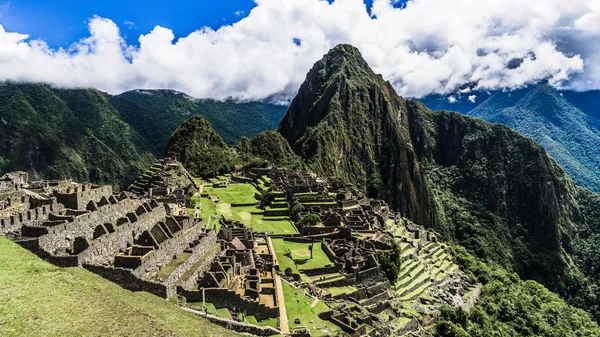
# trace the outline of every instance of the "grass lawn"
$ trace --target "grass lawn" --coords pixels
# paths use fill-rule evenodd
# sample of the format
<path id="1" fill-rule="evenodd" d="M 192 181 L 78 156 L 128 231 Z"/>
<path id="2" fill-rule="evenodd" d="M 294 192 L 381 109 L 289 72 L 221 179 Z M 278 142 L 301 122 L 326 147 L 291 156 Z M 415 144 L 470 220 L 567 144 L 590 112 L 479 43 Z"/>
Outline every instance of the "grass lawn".
<path id="1" fill-rule="evenodd" d="M 308 299 L 304 296 L 302 292 L 285 281 L 282 281 L 282 285 L 284 294 L 286 310 L 290 329 L 296 326 L 304 326 L 310 329 L 311 336 L 329 336 L 334 334 L 341 329 L 329 321 L 324 321 L 318 317 L 318 314 L 324 312 L 329 311 L 329 308 L 320 300 L 314 308 L 311 308 L 312 298 Z M 300 318 L 300 324 L 295 324 L 294 322 L 296 318 Z"/>
<path id="2" fill-rule="evenodd" d="M 292 268 L 293 272 L 297 273 L 299 269 L 302 270 L 320 268 L 333 263 L 327 256 L 322 249 L 320 243 L 314 244 L 313 251 L 313 258 L 310 259 L 309 243 L 300 243 L 285 241 L 283 239 L 275 238 L 272 241 L 276 255 L 280 265 L 280 269 L 284 271 L 288 267 Z M 291 257 L 290 257 L 287 250 L 291 251 Z"/>
<path id="3" fill-rule="evenodd" d="M 250 184 L 240 183 L 233 183 L 224 188 L 211 188 L 205 189 L 205 192 L 215 196 L 219 197 L 220 202 L 234 204 L 239 204 L 254 203 L 259 202 L 253 197 L 258 192 L 254 186 Z"/>
<path id="4" fill-rule="evenodd" d="M 343 287 L 334 287 L 326 288 L 327 291 L 333 296 L 335 296 L 341 294 L 349 294 L 353 293 L 357 291 L 357 288 L 356 288 L 352 286 L 345 286 Z"/>
<path id="5" fill-rule="evenodd" d="M 310 258 L 311 254 L 309 249 L 310 243 L 300 243 L 285 241 L 285 243 L 291 252 L 292 257 L 298 266 L 302 270 L 320 268 L 324 267 L 328 265 L 333 265 L 333 263 L 321 248 L 321 243 L 315 243 L 313 246 L 313 259 Z"/>
<path id="6" fill-rule="evenodd" d="M 233 332 L 215 325 L 193 314 L 185 312 L 166 300 L 144 292 L 131 292 L 82 268 L 58 268 L 44 261 L 7 239 L 0 238 L 0 318 L 0 336 L 195 336 L 237 336 Z"/>

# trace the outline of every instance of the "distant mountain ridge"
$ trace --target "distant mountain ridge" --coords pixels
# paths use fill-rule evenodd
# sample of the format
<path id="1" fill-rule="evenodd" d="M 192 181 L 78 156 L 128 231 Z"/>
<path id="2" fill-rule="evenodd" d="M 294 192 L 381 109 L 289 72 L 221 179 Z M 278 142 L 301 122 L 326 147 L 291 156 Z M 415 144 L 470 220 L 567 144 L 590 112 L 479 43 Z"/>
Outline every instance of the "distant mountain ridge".
<path id="1" fill-rule="evenodd" d="M 78 181 L 109 184 L 123 188 L 129 185 L 157 159 L 163 156 L 169 139 L 180 124 L 191 116 L 198 114 L 205 116 L 228 143 L 235 143 L 241 136 L 253 137 L 263 131 L 275 129 L 286 110 L 286 106 L 262 102 L 217 101 L 208 99 L 195 99 L 183 93 L 170 90 L 136 90 L 113 96 L 94 89 L 59 89 L 45 84 L 23 83 L 1 83 L 0 88 L 0 172 L 23 170 L 44 178 L 72 178 Z"/>
<path id="2" fill-rule="evenodd" d="M 550 85 L 543 83 L 525 88 L 511 91 L 485 92 L 471 93 L 474 103 L 468 99 L 467 95 L 456 95 L 451 97 L 457 100 L 452 103 L 445 96 L 430 96 L 419 100 L 432 109 L 458 111 L 472 117 L 481 118 L 489 122 L 507 125 L 522 134 L 533 138 L 548 151 L 551 156 L 557 160 L 569 175 L 579 184 L 596 192 L 600 192 L 600 90 L 580 93 L 571 91 L 558 91 Z"/>

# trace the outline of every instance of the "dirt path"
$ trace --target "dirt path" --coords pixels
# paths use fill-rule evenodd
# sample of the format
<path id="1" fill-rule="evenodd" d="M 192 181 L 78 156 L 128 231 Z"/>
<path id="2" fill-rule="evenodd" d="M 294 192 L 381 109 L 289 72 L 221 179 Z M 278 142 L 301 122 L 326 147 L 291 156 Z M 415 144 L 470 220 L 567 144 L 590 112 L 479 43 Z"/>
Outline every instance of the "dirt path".
<path id="1" fill-rule="evenodd" d="M 315 298 L 311 305 L 311 308 L 313 308 L 318 304 L 319 300 L 318 298 Z"/>
<path id="2" fill-rule="evenodd" d="M 279 329 L 282 334 L 289 334 L 289 328 L 286 309 L 285 306 L 285 302 L 283 292 L 282 283 L 280 275 L 275 275 L 276 296 L 280 314 L 279 321 Z"/>

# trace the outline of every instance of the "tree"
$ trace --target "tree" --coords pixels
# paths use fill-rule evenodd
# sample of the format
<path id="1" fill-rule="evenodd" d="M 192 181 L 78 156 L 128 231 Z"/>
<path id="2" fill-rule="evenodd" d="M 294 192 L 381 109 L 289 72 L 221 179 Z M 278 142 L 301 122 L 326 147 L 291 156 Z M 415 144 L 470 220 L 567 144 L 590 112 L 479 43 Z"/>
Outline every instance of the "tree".
<path id="1" fill-rule="evenodd" d="M 303 226 L 301 227 L 311 226 L 315 226 L 322 221 L 319 215 L 318 214 L 314 214 L 310 213 L 312 214 L 308 214 L 303 217 L 298 221 L 298 225 Z"/>

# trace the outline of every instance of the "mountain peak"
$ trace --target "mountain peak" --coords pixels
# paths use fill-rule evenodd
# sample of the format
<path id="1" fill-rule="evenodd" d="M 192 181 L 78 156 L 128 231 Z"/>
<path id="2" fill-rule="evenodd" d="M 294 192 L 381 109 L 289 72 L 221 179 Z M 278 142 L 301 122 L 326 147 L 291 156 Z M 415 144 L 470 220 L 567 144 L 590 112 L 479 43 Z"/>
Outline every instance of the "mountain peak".
<path id="1" fill-rule="evenodd" d="M 292 102 L 288 111 L 281 122 L 279 128 L 280 133 L 286 138 L 292 147 L 306 131 L 306 129 L 320 123 L 332 110 L 332 102 L 338 102 L 343 92 L 356 92 L 357 88 L 362 93 L 376 88 L 389 96 L 389 92 L 394 90 L 383 79 L 381 75 L 375 74 L 356 47 L 346 44 L 339 44 L 333 48 L 318 61 L 313 66 Z M 347 97 L 340 100 L 345 101 Z"/>

